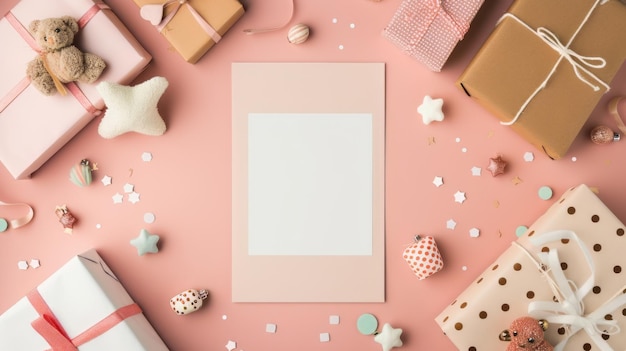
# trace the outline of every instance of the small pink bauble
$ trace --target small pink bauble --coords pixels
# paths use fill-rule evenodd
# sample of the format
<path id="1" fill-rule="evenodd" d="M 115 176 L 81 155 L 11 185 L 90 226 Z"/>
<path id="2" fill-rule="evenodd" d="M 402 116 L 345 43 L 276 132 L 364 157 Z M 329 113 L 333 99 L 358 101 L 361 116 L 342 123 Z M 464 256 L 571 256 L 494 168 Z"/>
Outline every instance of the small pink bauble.
<path id="1" fill-rule="evenodd" d="M 620 134 L 613 132 L 613 130 L 606 126 L 600 126 L 593 128 L 590 134 L 591 141 L 596 144 L 606 144 L 620 140 Z"/>
<path id="2" fill-rule="evenodd" d="M 293 44 L 300 44 L 306 41 L 310 34 L 310 30 L 308 26 L 304 24 L 297 24 L 289 29 L 287 37 L 288 41 Z"/>

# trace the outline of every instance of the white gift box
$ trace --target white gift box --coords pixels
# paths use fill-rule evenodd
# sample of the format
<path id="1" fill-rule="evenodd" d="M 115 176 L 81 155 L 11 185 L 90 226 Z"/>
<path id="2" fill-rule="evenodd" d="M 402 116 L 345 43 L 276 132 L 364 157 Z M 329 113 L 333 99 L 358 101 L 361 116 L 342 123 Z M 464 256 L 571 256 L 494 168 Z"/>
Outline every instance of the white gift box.
<path id="1" fill-rule="evenodd" d="M 30 293 L 19 301 L 0 316 L 0 350 L 31 351 L 57 349 L 73 345 L 80 351 L 123 350 L 148 350 L 152 351 L 169 350 L 121 284 L 95 250 L 93 249 L 73 258 Z M 44 307 L 35 308 L 39 297 L 50 310 L 46 311 Z M 61 335 L 57 340 L 50 340 Z"/>

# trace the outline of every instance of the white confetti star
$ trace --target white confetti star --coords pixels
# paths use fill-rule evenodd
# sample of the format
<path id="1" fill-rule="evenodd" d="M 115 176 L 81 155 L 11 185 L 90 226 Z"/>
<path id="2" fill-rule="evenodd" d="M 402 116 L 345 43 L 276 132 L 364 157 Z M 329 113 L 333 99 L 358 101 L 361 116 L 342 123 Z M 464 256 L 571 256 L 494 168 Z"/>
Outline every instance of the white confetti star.
<path id="1" fill-rule="evenodd" d="M 123 202 L 123 195 L 119 193 L 116 193 L 116 194 L 112 196 L 113 202 L 115 204 L 119 204 Z"/>
<path id="2" fill-rule="evenodd" d="M 108 186 L 112 184 L 112 178 L 110 176 L 106 175 L 101 179 L 101 181 L 104 186 Z"/>
<path id="3" fill-rule="evenodd" d="M 236 342 L 229 340 L 225 346 L 228 351 L 230 351 L 234 350 L 237 346 Z"/>
<path id="4" fill-rule="evenodd" d="M 465 193 L 460 191 L 458 191 L 454 194 L 455 202 L 459 203 L 463 203 L 466 199 Z"/>
<path id="5" fill-rule="evenodd" d="M 140 201 L 140 194 L 133 191 L 132 193 L 128 194 L 128 201 L 134 204 Z"/>
<path id="6" fill-rule="evenodd" d="M 526 152 L 523 157 L 526 162 L 532 162 L 534 159 L 534 154 L 531 152 Z"/>
<path id="7" fill-rule="evenodd" d="M 19 261 L 18 262 L 18 267 L 20 270 L 24 270 L 28 269 L 28 262 L 23 260 Z"/>
<path id="8" fill-rule="evenodd" d="M 40 260 L 38 259 L 31 259 L 30 261 L 30 265 L 31 267 L 36 269 L 36 268 L 40 267 Z"/>
<path id="9" fill-rule="evenodd" d="M 442 111 L 443 103 L 443 99 L 432 99 L 429 95 L 425 95 L 422 104 L 418 107 L 417 111 L 422 115 L 423 123 L 427 125 L 434 121 L 443 121 L 444 115 Z"/>
<path id="10" fill-rule="evenodd" d="M 149 162 L 151 161 L 153 156 L 152 155 L 150 152 L 144 152 L 141 157 L 144 162 Z"/>
<path id="11" fill-rule="evenodd" d="M 443 178 L 439 176 L 436 176 L 433 181 L 433 184 L 437 187 L 439 187 L 443 185 Z"/>
<path id="12" fill-rule="evenodd" d="M 479 167 L 474 166 L 473 168 L 472 166 L 471 172 L 473 176 L 480 176 L 482 171 L 483 170 Z"/>
<path id="13" fill-rule="evenodd" d="M 134 185 L 129 183 L 127 183 L 123 186 L 124 192 L 125 193 L 129 193 L 133 192 L 134 188 Z"/>
<path id="14" fill-rule="evenodd" d="M 471 228 L 469 231 L 469 233 L 470 237 L 475 238 L 479 236 L 480 234 L 480 230 L 476 228 Z"/>
<path id="15" fill-rule="evenodd" d="M 382 329 L 381 333 L 377 334 L 374 339 L 376 342 L 382 345 L 382 351 L 389 351 L 393 348 L 402 346 L 403 344 L 400 338 L 402 333 L 402 329 L 393 329 L 389 323 L 385 323 Z"/>
<path id="16" fill-rule="evenodd" d="M 447 229 L 454 230 L 457 224 L 453 219 L 449 219 L 446 223 L 446 225 Z"/>

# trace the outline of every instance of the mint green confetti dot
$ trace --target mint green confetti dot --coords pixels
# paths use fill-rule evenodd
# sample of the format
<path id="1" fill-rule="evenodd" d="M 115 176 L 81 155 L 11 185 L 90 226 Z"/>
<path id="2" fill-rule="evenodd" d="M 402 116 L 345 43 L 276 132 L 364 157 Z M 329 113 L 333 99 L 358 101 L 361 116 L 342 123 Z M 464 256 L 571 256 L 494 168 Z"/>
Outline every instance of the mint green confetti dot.
<path id="1" fill-rule="evenodd" d="M 370 335 L 374 334 L 377 330 L 378 326 L 378 322 L 375 316 L 371 314 L 367 313 L 360 316 L 357 321 L 357 328 L 361 334 Z"/>
<path id="2" fill-rule="evenodd" d="M 528 227 L 524 226 L 525 225 L 521 225 L 516 228 L 515 233 L 517 237 L 520 237 L 527 231 Z"/>
<path id="3" fill-rule="evenodd" d="M 8 222 L 4 218 L 0 218 L 0 232 L 3 232 L 7 230 L 8 226 Z"/>
<path id="4" fill-rule="evenodd" d="M 538 193 L 539 197 L 543 200 L 548 200 L 553 196 L 553 192 L 551 188 L 547 186 L 543 186 L 539 188 Z"/>

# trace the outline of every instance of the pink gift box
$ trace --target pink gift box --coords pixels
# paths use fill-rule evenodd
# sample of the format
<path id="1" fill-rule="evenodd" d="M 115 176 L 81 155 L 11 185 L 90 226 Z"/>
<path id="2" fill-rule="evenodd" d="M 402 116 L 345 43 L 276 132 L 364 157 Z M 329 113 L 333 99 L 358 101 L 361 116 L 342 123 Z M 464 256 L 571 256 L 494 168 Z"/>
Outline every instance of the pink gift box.
<path id="1" fill-rule="evenodd" d="M 15 179 L 27 178 L 40 167 L 95 117 L 104 106 L 104 102 L 95 88 L 100 81 L 111 81 L 127 85 L 146 68 L 152 57 L 137 41 L 115 14 L 103 3 L 90 0 L 22 0 L 0 20 L 0 44 L 4 48 L 0 76 L 0 160 Z M 45 96 L 29 83 L 25 73 L 28 62 L 35 58 L 37 53 L 19 33 L 19 27 L 26 31 L 32 20 L 69 15 L 79 20 L 89 13 L 93 14 L 76 36 L 74 43 L 80 50 L 101 56 L 108 65 L 98 81 L 92 84 L 75 83 L 80 93 L 63 95 Z M 87 101 L 81 104 L 80 99 Z"/>
<path id="2" fill-rule="evenodd" d="M 484 0 L 403 0 L 391 20 L 383 31 L 383 36 L 389 40 L 408 55 L 423 63 L 428 68 L 433 71 L 439 72 L 458 43 L 462 39 L 469 28 L 471 22 L 482 5 Z"/>

